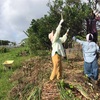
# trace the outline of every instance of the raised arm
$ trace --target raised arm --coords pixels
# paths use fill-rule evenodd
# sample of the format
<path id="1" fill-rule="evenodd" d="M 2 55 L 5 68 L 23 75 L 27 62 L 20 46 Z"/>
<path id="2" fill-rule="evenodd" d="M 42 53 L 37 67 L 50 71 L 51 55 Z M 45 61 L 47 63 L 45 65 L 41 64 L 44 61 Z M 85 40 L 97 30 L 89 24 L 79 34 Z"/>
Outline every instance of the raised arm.
<path id="1" fill-rule="evenodd" d="M 56 29 L 56 31 L 54 35 L 53 42 L 52 40 L 53 44 L 59 37 L 62 25 L 60 24 L 62 24 L 64 20 L 62 19 L 61 19 Z"/>
<path id="2" fill-rule="evenodd" d="M 69 32 L 69 29 L 67 29 L 66 33 L 61 37 L 59 38 L 63 44 L 66 40 Z"/>
<path id="3" fill-rule="evenodd" d="M 96 20 L 100 20 L 100 13 L 98 11 L 94 10 L 93 9 L 93 13 L 94 13 L 96 17 L 95 16 Z"/>
<path id="4" fill-rule="evenodd" d="M 76 41 L 76 42 L 81 44 L 81 45 L 85 42 L 83 41 L 78 39 L 74 36 L 73 35 L 72 40 Z"/>

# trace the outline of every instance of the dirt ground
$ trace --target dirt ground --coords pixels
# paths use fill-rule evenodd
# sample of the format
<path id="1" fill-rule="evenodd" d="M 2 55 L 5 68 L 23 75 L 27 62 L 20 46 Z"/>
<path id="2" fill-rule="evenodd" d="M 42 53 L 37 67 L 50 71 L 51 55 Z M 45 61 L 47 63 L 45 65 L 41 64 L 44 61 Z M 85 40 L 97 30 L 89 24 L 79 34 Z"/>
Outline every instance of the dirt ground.
<path id="1" fill-rule="evenodd" d="M 51 81 L 49 79 L 52 69 L 52 64 L 50 55 L 45 57 L 36 57 L 28 60 L 22 63 L 22 68 L 18 70 L 15 72 L 14 73 L 10 79 L 11 82 L 15 82 L 16 84 L 9 93 L 9 100 L 15 98 L 15 97 L 19 100 L 27 100 L 26 97 L 27 99 L 30 95 L 30 94 L 34 87 L 35 86 L 41 87 L 41 100 L 61 100 L 60 93 L 60 91 L 57 86 L 57 82 L 61 80 L 53 79 L 55 80 Z M 73 85 L 73 86 L 77 89 L 72 91 L 75 96 L 76 97 L 80 99 L 74 99 L 77 100 L 100 100 L 100 82 L 97 86 L 97 88 L 96 89 L 93 85 L 89 84 L 87 78 L 84 76 L 83 71 L 83 63 L 82 52 L 75 52 L 75 50 L 67 50 L 67 59 L 62 58 L 63 69 L 63 73 L 61 81 L 63 78 L 64 83 Z M 81 86 L 83 90 L 81 92 L 80 89 L 76 86 Z M 98 60 L 99 65 L 100 67 L 100 57 Z M 62 100 L 70 100 L 66 98 Z M 86 94 L 83 93 L 85 90 Z M 100 76 L 99 74 L 99 78 L 100 80 Z M 67 91 L 67 88 L 66 89 Z"/>

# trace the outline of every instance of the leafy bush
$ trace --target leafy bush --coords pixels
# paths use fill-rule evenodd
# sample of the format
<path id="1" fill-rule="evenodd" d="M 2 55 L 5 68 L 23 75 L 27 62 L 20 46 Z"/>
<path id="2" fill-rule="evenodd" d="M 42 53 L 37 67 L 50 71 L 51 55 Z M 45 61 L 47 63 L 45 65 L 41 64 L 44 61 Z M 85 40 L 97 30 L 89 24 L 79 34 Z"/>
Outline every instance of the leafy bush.
<path id="1" fill-rule="evenodd" d="M 5 53 L 9 51 L 9 49 L 5 47 L 1 47 L 0 49 L 0 53 Z"/>

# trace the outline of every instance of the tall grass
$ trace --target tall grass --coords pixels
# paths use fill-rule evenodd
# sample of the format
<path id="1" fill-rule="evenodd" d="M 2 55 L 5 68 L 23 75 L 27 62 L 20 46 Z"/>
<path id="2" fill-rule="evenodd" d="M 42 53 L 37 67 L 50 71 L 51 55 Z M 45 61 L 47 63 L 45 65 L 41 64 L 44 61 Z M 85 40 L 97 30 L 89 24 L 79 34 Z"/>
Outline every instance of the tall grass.
<path id="1" fill-rule="evenodd" d="M 0 53 L 0 100 L 8 100 L 7 97 L 7 95 L 9 91 L 15 84 L 16 83 L 11 83 L 9 80 L 14 71 L 15 70 L 21 67 L 21 63 L 26 59 L 29 59 L 30 57 L 30 55 L 25 56 L 21 56 L 20 53 L 25 50 L 26 50 L 26 47 L 20 47 L 18 48 L 13 48 L 9 49 L 9 51 L 5 53 Z M 14 60 L 14 62 L 12 66 L 12 70 L 8 69 L 9 70 L 4 70 L 4 67 L 3 62 L 7 60 Z"/>

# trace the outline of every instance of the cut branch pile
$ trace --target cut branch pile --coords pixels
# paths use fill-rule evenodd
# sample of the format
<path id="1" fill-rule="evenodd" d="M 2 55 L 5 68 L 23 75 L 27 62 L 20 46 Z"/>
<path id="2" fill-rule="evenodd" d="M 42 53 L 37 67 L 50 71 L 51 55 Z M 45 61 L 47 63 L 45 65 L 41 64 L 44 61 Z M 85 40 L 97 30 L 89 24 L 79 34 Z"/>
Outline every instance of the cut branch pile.
<path id="1" fill-rule="evenodd" d="M 57 83 L 53 81 L 51 83 L 50 81 L 45 83 L 44 84 L 42 90 L 41 100 L 60 100 L 60 99 L 59 96 L 60 98 L 60 93 L 57 87 Z"/>
<path id="2" fill-rule="evenodd" d="M 30 100 L 31 97 L 34 100 L 32 97 L 34 97 L 33 95 L 34 91 L 34 87 L 38 87 L 37 89 L 41 87 L 41 100 L 69 100 L 67 99 L 61 99 L 61 95 L 62 95 L 68 98 L 71 97 L 75 98 L 74 97 L 74 96 L 78 98 L 78 100 L 91 100 L 90 97 L 94 99 L 95 100 L 100 100 L 100 90 L 98 91 L 97 91 L 93 88 L 84 82 L 87 81 L 82 73 L 83 72 L 82 68 L 82 64 L 84 64 L 80 61 L 74 61 L 74 60 L 70 62 L 70 58 L 69 61 L 69 63 L 66 63 L 64 59 L 63 64 L 63 76 L 64 82 L 69 84 L 69 85 L 73 86 L 73 88 L 69 88 L 67 87 L 62 89 L 63 91 L 62 93 L 61 90 L 58 86 L 57 84 L 58 80 L 49 81 L 49 78 L 51 73 L 52 67 L 52 63 L 50 57 L 34 57 L 36 58 L 32 58 L 22 63 L 22 68 L 15 71 L 11 78 L 10 77 L 10 81 L 16 84 L 11 90 L 9 93 L 9 100 L 26 100 L 26 98 L 30 98 L 29 99 Z M 79 83 L 79 87 L 78 85 Z M 73 100 L 72 98 L 71 100 Z M 70 67 L 72 68 L 69 68 Z M 76 84 L 73 84 L 74 83 Z M 65 96 L 66 95 L 68 96 Z"/>

